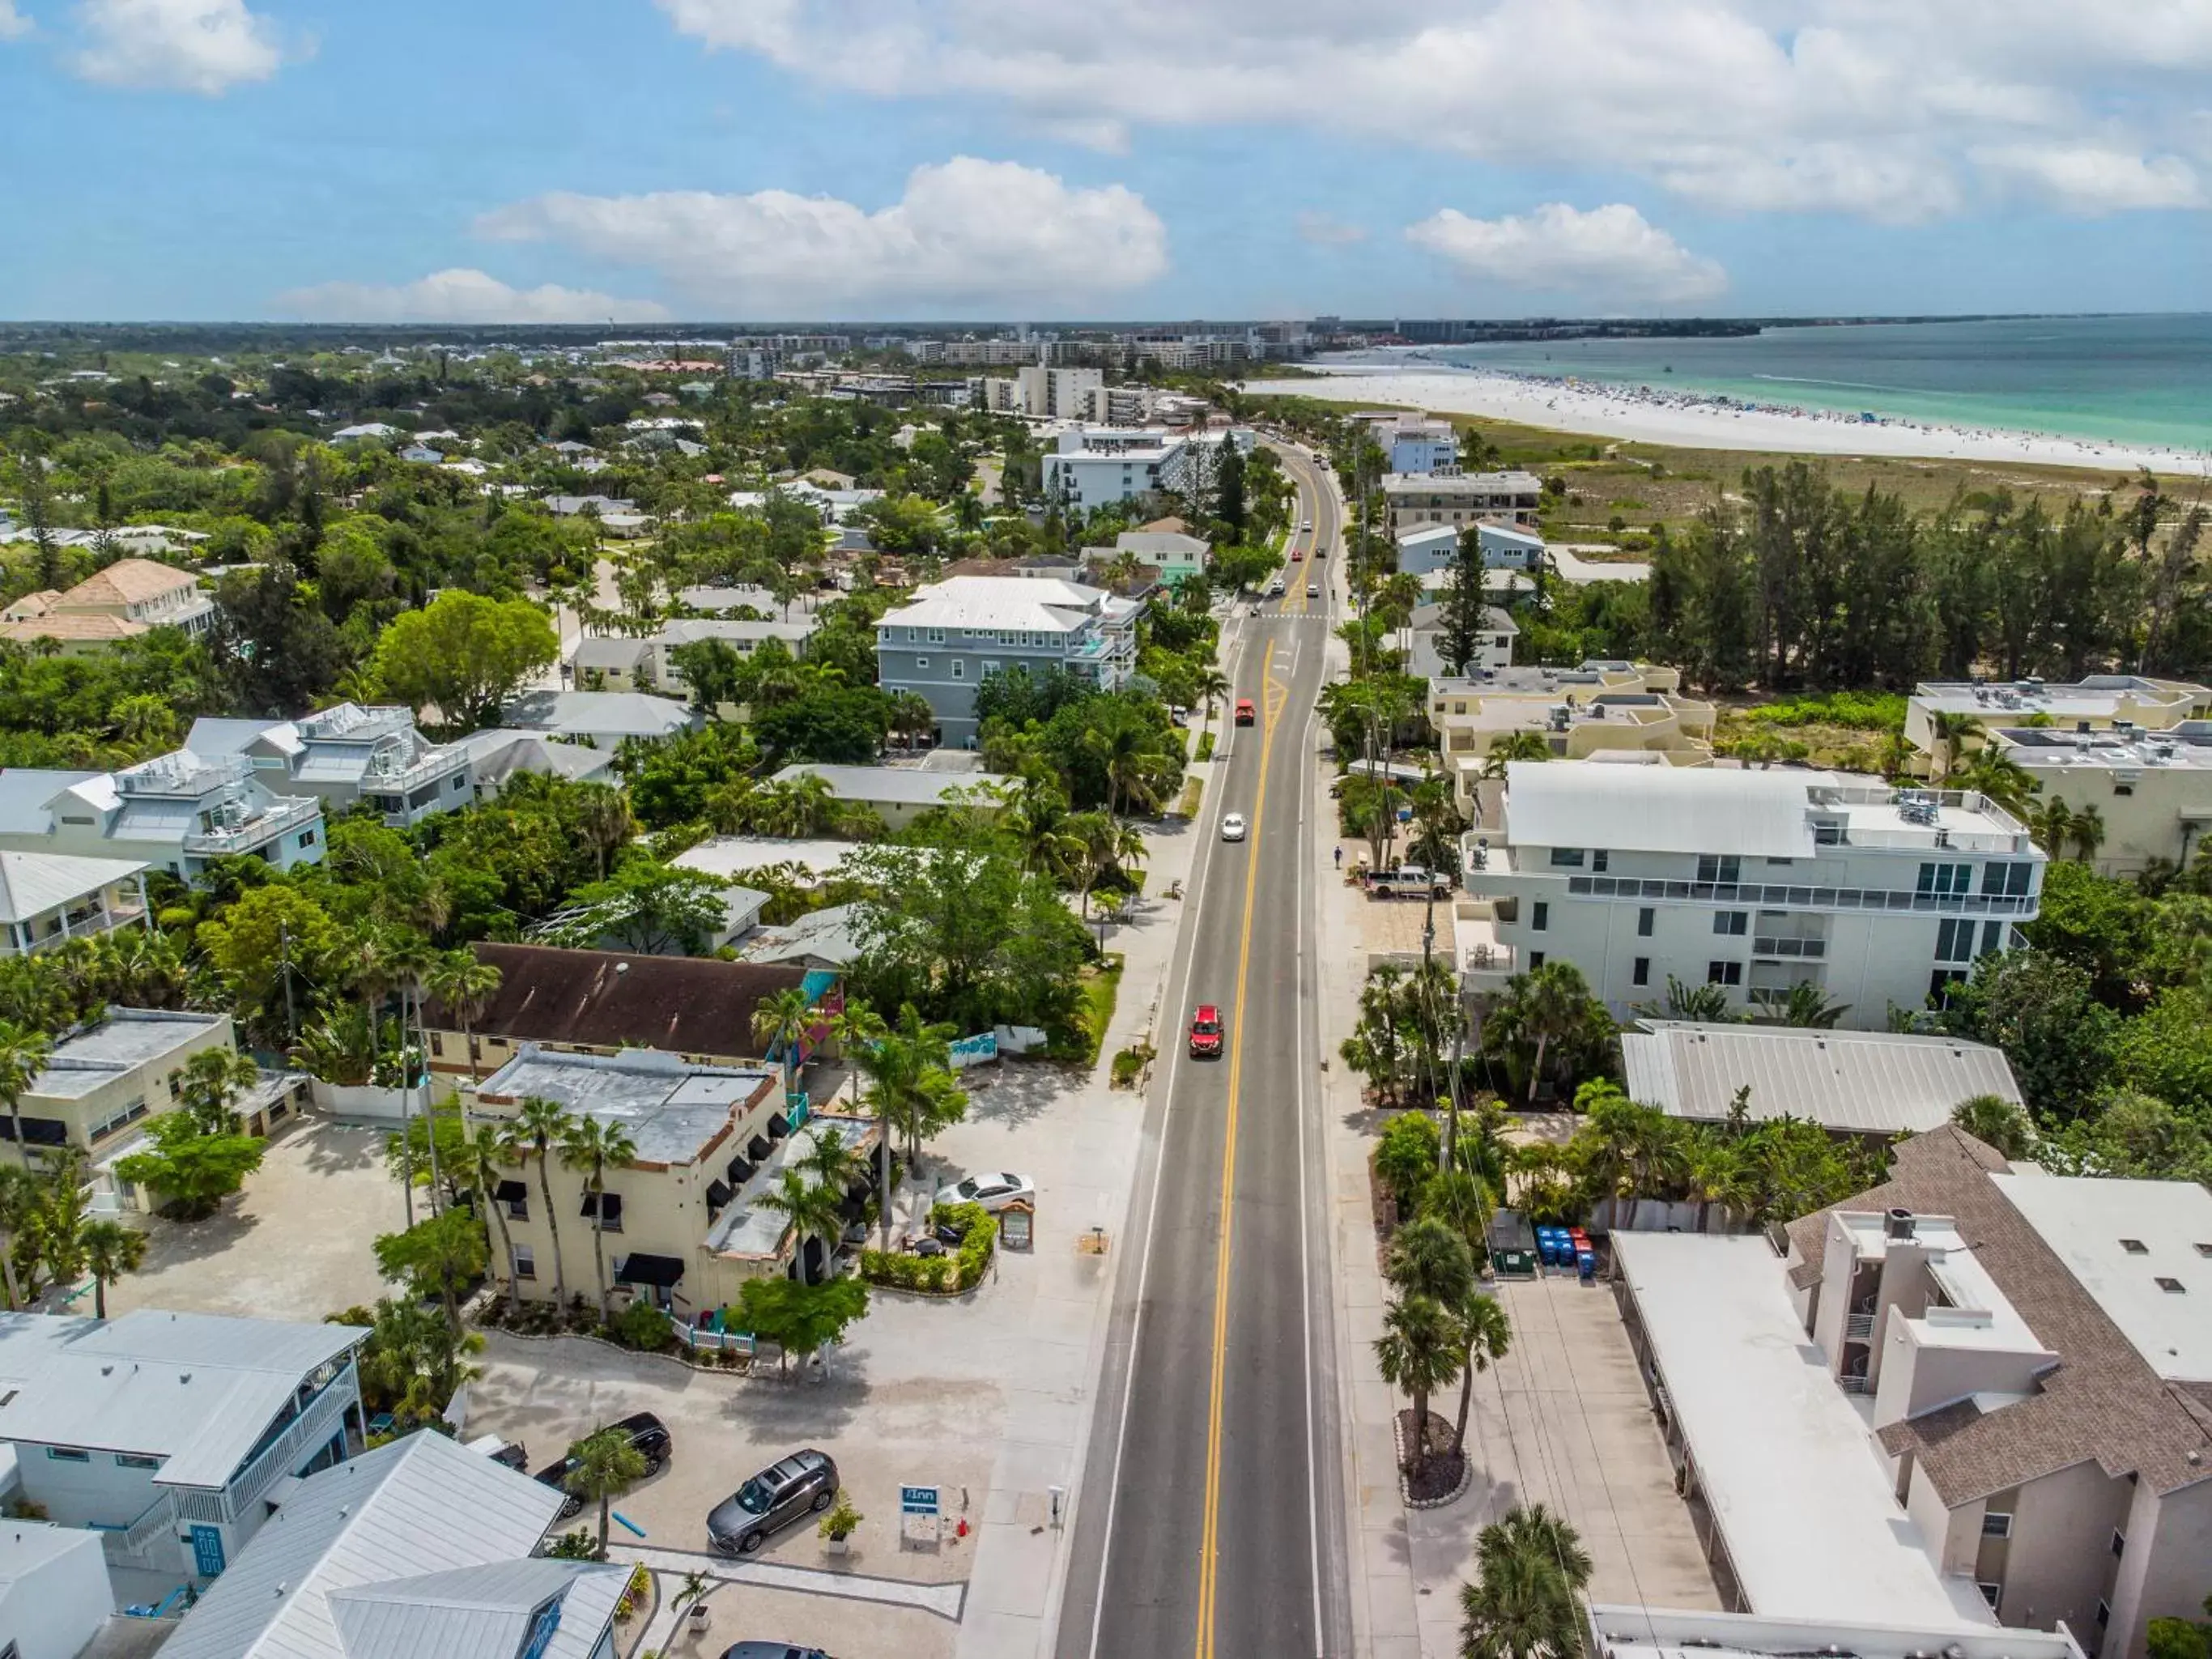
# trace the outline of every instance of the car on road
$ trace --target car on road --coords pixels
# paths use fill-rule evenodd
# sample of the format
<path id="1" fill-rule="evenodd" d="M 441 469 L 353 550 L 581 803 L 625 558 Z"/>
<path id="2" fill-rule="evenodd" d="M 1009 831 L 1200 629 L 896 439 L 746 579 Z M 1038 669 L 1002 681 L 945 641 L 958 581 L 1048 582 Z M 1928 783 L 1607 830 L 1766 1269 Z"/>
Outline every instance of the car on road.
<path id="1" fill-rule="evenodd" d="M 1302 550 L 1293 547 L 1290 553 L 1290 558 L 1291 562 L 1297 562 L 1302 561 L 1304 556 Z"/>
<path id="2" fill-rule="evenodd" d="M 1226 842 L 1242 842 L 1246 839 L 1248 829 L 1247 820 L 1243 814 L 1230 813 L 1224 816 L 1220 823 L 1220 838 Z"/>
<path id="3" fill-rule="evenodd" d="M 655 1474 L 668 1462 L 672 1452 L 672 1440 L 664 1423 L 651 1413 L 640 1413 L 609 1426 L 624 1432 L 645 1462 L 647 1476 Z M 533 1479 L 563 1492 L 565 1501 L 559 1518 L 567 1519 L 580 1512 L 585 1500 L 568 1488 L 567 1480 L 580 1461 L 577 1451 L 579 1442 L 557 1462 L 538 1472 Z"/>
<path id="4" fill-rule="evenodd" d="M 1306 593 L 1309 598 L 1317 598 L 1321 596 L 1322 589 L 1319 581 L 1310 581 L 1306 587 Z"/>
<path id="5" fill-rule="evenodd" d="M 708 1522 L 709 1544 L 724 1553 L 755 1554 L 771 1536 L 810 1513 L 826 1510 L 836 1502 L 840 1480 L 834 1460 L 819 1450 L 806 1449 L 793 1454 L 755 1474 L 710 1512 Z"/>
<path id="6" fill-rule="evenodd" d="M 726 1649 L 720 1659 L 830 1659 L 825 1651 L 817 1648 L 807 1647 L 804 1648 L 777 1641 L 744 1641 Z"/>
<path id="7" fill-rule="evenodd" d="M 1234 723 L 1237 726 L 1250 726 L 1255 724 L 1256 714 L 1253 701 L 1248 697 L 1237 700 L 1234 713 Z"/>
<path id="8" fill-rule="evenodd" d="M 1310 533 L 1314 528 L 1314 521 L 1309 518 L 1301 521 L 1300 531 Z"/>
<path id="9" fill-rule="evenodd" d="M 1266 597 L 1272 598 L 1282 597 L 1285 591 L 1285 580 L 1279 575 L 1271 581 L 1266 592 Z"/>
<path id="10" fill-rule="evenodd" d="M 990 1212 L 1000 1211 L 1017 1200 L 1035 1202 L 1034 1183 L 1025 1176 L 1008 1172 L 994 1172 L 967 1177 L 958 1183 L 939 1189 L 935 1200 L 939 1204 L 974 1203 Z"/>
<path id="11" fill-rule="evenodd" d="M 1194 1058 L 1219 1057 L 1224 1049 L 1225 1033 L 1218 1007 L 1213 1005 L 1200 1005 L 1196 1012 L 1190 1024 L 1188 1037 L 1189 1052 Z"/>

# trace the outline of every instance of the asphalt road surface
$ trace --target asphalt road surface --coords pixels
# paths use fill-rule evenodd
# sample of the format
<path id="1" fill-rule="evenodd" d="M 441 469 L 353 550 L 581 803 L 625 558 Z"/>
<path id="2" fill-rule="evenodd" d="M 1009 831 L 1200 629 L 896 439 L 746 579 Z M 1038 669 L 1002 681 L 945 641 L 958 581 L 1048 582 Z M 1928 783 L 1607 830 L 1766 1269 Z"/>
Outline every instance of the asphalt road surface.
<path id="1" fill-rule="evenodd" d="M 1338 503 L 1309 461 L 1282 451 L 1311 531 L 1292 538 L 1304 558 L 1286 565 L 1287 594 L 1240 621 L 1224 643 L 1235 697 L 1252 699 L 1258 723 L 1224 730 L 1226 749 L 1197 830 L 1208 837 L 1194 872 L 1161 1020 L 1161 1048 L 1103 1370 L 1058 1634 L 1058 1659 L 1237 1659 L 1350 1656 L 1346 1551 L 1317 1069 L 1313 915 L 1327 828 L 1312 822 L 1316 716 L 1340 541 Z M 1190 1058 L 1185 1029 L 1196 1006 L 1219 1006 L 1229 1036 L 1220 1059 Z M 1244 842 L 1221 842 L 1218 819 L 1231 811 L 1249 820 Z"/>

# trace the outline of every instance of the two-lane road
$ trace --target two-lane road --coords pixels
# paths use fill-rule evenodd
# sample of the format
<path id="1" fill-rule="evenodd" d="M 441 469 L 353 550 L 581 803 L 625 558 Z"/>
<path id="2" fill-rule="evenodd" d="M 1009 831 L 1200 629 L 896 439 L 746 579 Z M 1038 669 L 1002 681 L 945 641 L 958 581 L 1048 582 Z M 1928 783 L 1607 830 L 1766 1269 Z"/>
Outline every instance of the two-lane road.
<path id="1" fill-rule="evenodd" d="M 1225 732 L 1226 750 L 1195 832 L 1205 835 L 1160 1023 L 1167 1053 L 1152 1102 L 1097 1412 L 1079 1504 L 1057 1650 L 1059 1659 L 1348 1656 L 1346 1544 L 1318 1091 L 1312 925 L 1322 842 L 1312 817 L 1316 700 L 1322 683 L 1340 518 L 1334 496 L 1303 456 L 1282 453 L 1313 530 L 1292 538 L 1306 556 L 1286 565 L 1287 597 L 1239 623 L 1231 648 L 1234 696 L 1253 700 L 1259 723 Z M 1218 1060 L 1188 1057 L 1184 1029 L 1196 1006 L 1219 1006 L 1229 1039 Z M 1227 811 L 1247 817 L 1248 839 L 1222 843 L 1218 823 Z"/>

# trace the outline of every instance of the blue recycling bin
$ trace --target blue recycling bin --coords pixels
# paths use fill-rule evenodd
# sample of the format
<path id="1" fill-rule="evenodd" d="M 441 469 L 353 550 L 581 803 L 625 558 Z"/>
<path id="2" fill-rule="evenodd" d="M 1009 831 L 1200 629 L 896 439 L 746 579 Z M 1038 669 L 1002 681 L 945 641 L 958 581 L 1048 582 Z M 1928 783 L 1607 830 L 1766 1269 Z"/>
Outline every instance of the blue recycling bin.
<path id="1" fill-rule="evenodd" d="M 1583 1284 L 1595 1284 L 1595 1263 L 1594 1254 L 1585 1251 L 1578 1254 L 1575 1261 L 1578 1278 Z"/>

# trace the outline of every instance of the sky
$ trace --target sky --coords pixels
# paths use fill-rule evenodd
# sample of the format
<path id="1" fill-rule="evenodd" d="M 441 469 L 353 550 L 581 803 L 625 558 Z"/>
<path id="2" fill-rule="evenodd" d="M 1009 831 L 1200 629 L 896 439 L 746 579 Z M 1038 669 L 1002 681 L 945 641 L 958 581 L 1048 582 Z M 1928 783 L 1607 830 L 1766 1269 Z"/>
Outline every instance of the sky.
<path id="1" fill-rule="evenodd" d="M 1434 0 L 1400 8 L 1320 0 L 0 0 L 0 316 L 15 319 L 246 319 L 397 322 L 1187 319 L 1204 317 L 1895 314 L 2212 309 L 2212 0 Z"/>

